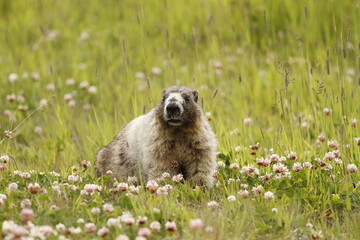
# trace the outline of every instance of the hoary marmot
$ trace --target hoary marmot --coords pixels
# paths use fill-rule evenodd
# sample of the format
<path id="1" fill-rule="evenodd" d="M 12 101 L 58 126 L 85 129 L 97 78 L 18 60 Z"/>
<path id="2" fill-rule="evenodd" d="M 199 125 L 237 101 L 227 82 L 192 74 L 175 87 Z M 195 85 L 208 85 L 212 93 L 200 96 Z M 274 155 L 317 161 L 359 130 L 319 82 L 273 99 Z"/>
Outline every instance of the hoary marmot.
<path id="1" fill-rule="evenodd" d="M 213 174 L 216 167 L 216 162 L 217 144 L 215 136 L 203 114 L 201 109 L 197 103 L 198 97 L 198 91 L 184 86 L 180 87 L 174 86 L 164 90 L 161 102 L 147 114 L 136 118 L 126 125 L 115 137 L 112 142 L 100 149 L 97 154 L 96 168 L 98 176 L 105 174 L 108 170 L 112 171 L 114 176 L 121 179 L 125 179 L 130 176 L 136 176 L 140 178 L 144 181 L 155 180 L 161 177 L 165 171 L 173 175 L 181 173 L 184 177 L 184 179 L 192 183 L 209 187 L 213 185 Z"/>

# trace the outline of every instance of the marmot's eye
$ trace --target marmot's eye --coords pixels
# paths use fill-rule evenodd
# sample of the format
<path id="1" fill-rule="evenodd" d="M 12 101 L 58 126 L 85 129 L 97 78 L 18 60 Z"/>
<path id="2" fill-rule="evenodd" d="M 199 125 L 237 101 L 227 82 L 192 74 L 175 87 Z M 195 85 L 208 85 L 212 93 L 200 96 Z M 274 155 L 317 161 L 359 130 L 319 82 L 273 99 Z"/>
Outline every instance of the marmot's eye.
<path id="1" fill-rule="evenodd" d="M 188 102 L 190 101 L 190 97 L 185 97 L 185 101 Z"/>
<path id="2" fill-rule="evenodd" d="M 162 102 L 165 102 L 165 99 L 167 98 L 163 97 L 162 100 Z"/>

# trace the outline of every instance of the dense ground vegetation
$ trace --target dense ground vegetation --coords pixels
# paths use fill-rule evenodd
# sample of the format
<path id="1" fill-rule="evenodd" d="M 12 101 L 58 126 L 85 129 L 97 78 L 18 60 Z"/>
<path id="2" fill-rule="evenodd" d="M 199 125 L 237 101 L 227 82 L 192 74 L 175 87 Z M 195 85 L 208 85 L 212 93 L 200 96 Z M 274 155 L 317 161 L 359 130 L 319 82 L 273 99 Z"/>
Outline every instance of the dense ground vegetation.
<path id="1" fill-rule="evenodd" d="M 107 1 L 60 1 L 0 1 L 0 160 L 0 239 L 91 239 L 96 238 L 117 239 L 163 239 L 360 239 L 360 201 L 360 65 L 360 1 L 318 1 L 314 0 L 294 1 L 232 1 L 228 0 L 174 1 L 115 0 Z M 114 180 L 110 174 L 96 179 L 94 168 L 95 153 L 102 146 L 108 143 L 127 121 L 148 111 L 160 101 L 162 89 L 173 85 L 185 85 L 200 90 L 200 104 L 209 119 L 219 144 L 218 171 L 214 175 L 217 186 L 210 190 L 194 188 L 177 176 L 166 176 L 157 182 L 135 184 L 134 179 Z"/>

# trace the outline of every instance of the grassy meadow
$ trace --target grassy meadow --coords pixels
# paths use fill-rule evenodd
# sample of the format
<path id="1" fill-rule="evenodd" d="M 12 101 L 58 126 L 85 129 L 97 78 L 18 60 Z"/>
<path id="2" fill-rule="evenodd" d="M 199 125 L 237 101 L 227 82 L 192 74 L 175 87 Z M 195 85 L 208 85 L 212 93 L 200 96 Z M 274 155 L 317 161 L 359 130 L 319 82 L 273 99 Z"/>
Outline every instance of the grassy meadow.
<path id="1" fill-rule="evenodd" d="M 289 1 L 244 0 L 154 1 L 137 0 L 81 1 L 0 0 L 0 239 L 235 239 L 360 239 L 360 75 L 360 1 L 313 0 Z M 134 183 L 134 179 L 115 180 L 110 174 L 97 179 L 94 163 L 97 150 L 111 141 L 117 132 L 129 121 L 153 108 L 161 99 L 161 90 L 173 85 L 185 85 L 200 91 L 199 103 L 209 119 L 218 141 L 218 170 L 215 176 L 215 188 L 208 190 L 191 186 L 185 180 L 168 178 L 153 184 Z"/>

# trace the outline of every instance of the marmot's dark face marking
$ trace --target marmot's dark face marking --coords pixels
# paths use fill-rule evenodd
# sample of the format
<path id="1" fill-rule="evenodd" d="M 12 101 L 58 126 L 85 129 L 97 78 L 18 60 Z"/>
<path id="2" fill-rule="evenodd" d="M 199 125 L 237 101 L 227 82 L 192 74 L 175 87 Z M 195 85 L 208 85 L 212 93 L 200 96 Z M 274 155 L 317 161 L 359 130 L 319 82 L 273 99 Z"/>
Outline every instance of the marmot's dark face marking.
<path id="1" fill-rule="evenodd" d="M 164 90 L 162 100 L 157 109 L 157 113 L 162 119 L 164 123 L 169 126 L 177 126 L 190 125 L 196 121 L 201 112 L 197 104 L 198 96 L 198 91 L 187 87 L 175 87 L 175 86 Z"/>

